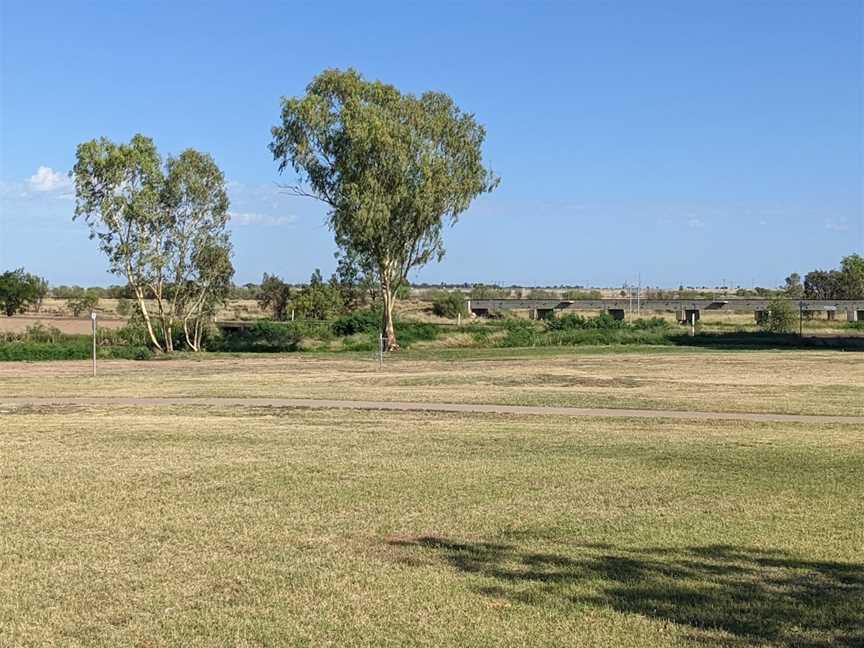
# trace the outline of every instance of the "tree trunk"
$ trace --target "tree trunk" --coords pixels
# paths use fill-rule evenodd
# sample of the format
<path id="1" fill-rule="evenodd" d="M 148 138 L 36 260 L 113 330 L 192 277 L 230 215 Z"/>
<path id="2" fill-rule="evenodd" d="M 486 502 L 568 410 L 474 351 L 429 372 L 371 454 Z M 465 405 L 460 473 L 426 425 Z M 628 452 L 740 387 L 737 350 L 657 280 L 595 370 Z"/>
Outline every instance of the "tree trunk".
<path id="1" fill-rule="evenodd" d="M 173 320 L 169 318 L 164 318 L 168 321 L 164 321 L 163 326 L 163 333 L 165 341 L 165 349 L 167 353 L 173 353 L 174 351 L 172 330 L 173 324 Z"/>
<path id="2" fill-rule="evenodd" d="M 135 292 L 137 301 L 143 317 L 151 341 L 158 351 L 163 351 L 163 347 L 159 343 L 155 335 L 149 314 L 144 301 L 143 291 L 136 287 L 130 280 L 130 285 L 132 285 Z"/>
<path id="3" fill-rule="evenodd" d="M 393 321 L 393 310 L 395 303 L 395 296 L 393 291 L 388 282 L 382 282 L 383 320 L 383 332 L 385 339 L 384 347 L 386 351 L 397 351 L 399 348 L 395 333 L 395 329 Z"/>
<path id="4" fill-rule="evenodd" d="M 200 351 L 200 347 L 202 332 L 202 326 L 200 318 L 196 317 L 193 321 L 193 325 L 191 333 L 189 327 L 189 319 L 188 317 L 184 320 L 183 325 L 186 343 L 194 353 Z"/>

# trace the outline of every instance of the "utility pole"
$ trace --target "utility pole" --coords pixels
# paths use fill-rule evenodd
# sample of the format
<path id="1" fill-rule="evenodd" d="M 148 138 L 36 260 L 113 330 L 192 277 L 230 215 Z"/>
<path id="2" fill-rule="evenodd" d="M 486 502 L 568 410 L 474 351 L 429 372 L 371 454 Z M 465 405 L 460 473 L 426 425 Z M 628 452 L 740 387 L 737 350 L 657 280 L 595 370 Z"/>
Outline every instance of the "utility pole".
<path id="1" fill-rule="evenodd" d="M 384 345 L 384 337 L 383 333 L 379 333 L 378 358 L 379 365 L 379 369 L 383 369 Z"/>
<path id="2" fill-rule="evenodd" d="M 97 315 L 95 311 L 91 312 L 92 330 L 92 376 L 95 377 L 96 375 L 96 348 L 97 326 Z"/>
<path id="3" fill-rule="evenodd" d="M 633 298 L 633 293 L 632 288 L 626 281 L 624 286 L 627 291 L 628 299 L 628 320 L 632 320 Z"/>

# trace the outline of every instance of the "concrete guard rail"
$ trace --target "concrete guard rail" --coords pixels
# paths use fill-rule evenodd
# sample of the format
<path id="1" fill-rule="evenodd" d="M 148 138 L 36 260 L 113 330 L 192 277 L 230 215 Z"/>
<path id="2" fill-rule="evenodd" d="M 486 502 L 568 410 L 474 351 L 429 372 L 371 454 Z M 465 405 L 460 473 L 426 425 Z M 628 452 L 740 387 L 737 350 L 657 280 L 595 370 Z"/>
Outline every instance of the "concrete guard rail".
<path id="1" fill-rule="evenodd" d="M 484 317 L 495 311 L 527 310 L 533 319 L 542 319 L 553 317 L 558 311 L 598 311 L 607 312 L 617 319 L 624 319 L 626 313 L 636 311 L 636 300 L 624 299 L 569 300 L 540 299 L 468 299 L 467 310 L 476 316 Z M 698 321 L 702 311 L 736 312 L 754 312 L 757 322 L 768 316 L 772 299 L 703 299 L 697 300 L 675 299 L 642 299 L 639 304 L 639 311 L 658 312 L 676 312 L 680 322 Z M 800 300 L 788 299 L 788 303 L 793 310 L 807 313 L 825 312 L 829 320 L 835 319 L 837 312 L 844 312 L 848 321 L 864 321 L 864 300 Z"/>

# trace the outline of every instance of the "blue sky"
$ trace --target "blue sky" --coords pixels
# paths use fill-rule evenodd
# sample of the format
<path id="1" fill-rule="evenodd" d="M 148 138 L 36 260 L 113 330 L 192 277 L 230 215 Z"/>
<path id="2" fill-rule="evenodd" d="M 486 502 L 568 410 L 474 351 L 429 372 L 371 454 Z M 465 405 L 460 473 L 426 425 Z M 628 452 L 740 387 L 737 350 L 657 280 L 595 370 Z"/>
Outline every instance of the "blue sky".
<path id="1" fill-rule="evenodd" d="M 22 265 L 55 283 L 104 284 L 116 282 L 82 224 L 71 221 L 74 204 L 67 178 L 77 143 L 100 136 L 127 141 L 136 131 L 153 137 L 164 156 L 191 147 L 212 153 L 230 181 L 237 283 L 259 280 L 264 271 L 304 281 L 316 266 L 331 272 L 334 247 L 320 205 L 278 193 L 280 177 L 267 147 L 282 95 L 300 95 L 312 77 L 326 67 L 352 67 L 407 91 L 444 90 L 487 127 L 486 160 L 503 179 L 496 193 L 478 199 L 456 227 L 446 232 L 446 259 L 411 275 L 413 280 L 554 284 L 619 285 L 640 275 L 644 285 L 777 285 L 790 272 L 837 265 L 843 255 L 864 251 L 864 10 L 861 1 L 793 2 L 690 1 L 433 3 L 97 2 L 59 3 L 0 1 L 0 270 Z"/>

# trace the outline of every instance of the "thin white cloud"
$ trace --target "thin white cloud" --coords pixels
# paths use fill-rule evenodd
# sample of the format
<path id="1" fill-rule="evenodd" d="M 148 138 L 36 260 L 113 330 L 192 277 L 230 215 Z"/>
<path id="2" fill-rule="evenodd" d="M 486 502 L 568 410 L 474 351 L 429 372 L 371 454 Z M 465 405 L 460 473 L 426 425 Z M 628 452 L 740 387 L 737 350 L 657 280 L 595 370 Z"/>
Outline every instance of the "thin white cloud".
<path id="1" fill-rule="evenodd" d="M 296 217 L 292 215 L 275 216 L 253 212 L 229 212 L 232 221 L 239 225 L 254 225 L 277 226 L 287 225 L 296 222 Z"/>
<path id="2" fill-rule="evenodd" d="M 704 221 L 696 217 L 692 217 L 687 220 L 688 227 L 693 228 L 700 228 L 704 227 Z"/>
<path id="3" fill-rule="evenodd" d="M 68 192 L 72 186 L 72 181 L 66 174 L 54 170 L 50 167 L 44 166 L 40 166 L 35 174 L 29 178 L 28 183 L 29 188 L 36 192 L 50 192 L 61 191 Z"/>
<path id="4" fill-rule="evenodd" d="M 830 231 L 841 232 L 845 232 L 849 230 L 848 224 L 845 220 L 836 221 L 829 219 L 825 223 L 825 228 Z"/>

